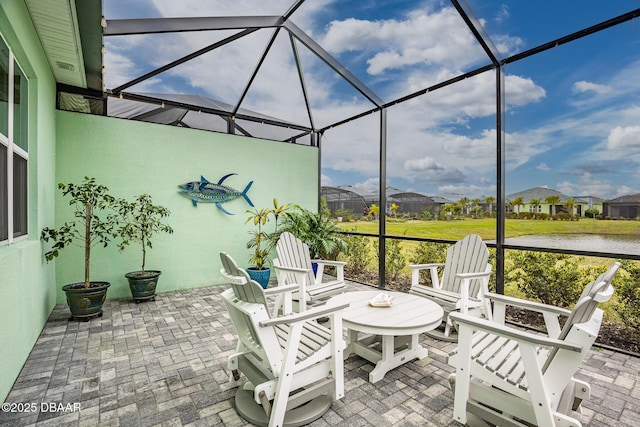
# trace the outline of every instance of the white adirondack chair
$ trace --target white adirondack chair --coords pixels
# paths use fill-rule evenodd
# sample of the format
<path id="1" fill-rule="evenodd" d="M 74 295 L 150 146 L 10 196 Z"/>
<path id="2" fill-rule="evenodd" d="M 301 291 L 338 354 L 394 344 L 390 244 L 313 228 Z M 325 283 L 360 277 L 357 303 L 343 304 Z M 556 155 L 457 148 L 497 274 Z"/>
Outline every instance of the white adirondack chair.
<path id="1" fill-rule="evenodd" d="M 239 380 L 241 372 L 249 381 L 238 388 L 235 399 L 236 409 L 242 418 L 253 424 L 264 426 L 303 425 L 317 419 L 329 409 L 333 401 L 344 396 L 343 356 L 345 345 L 342 330 L 342 310 L 349 305 L 324 306 L 298 313 L 271 318 L 266 305 L 265 290 L 256 282 L 251 280 L 245 270 L 232 266 L 236 263 L 226 253 L 221 253 L 226 277 L 231 277 L 232 287 L 222 293 L 222 298 L 238 335 L 237 351 L 228 357 L 228 366 L 235 380 Z M 317 323 L 317 318 L 329 316 L 329 328 Z M 278 287 L 271 290 L 289 292 L 298 287 L 294 285 L 289 287 Z M 228 275 L 229 271 L 236 273 L 240 276 Z"/>
<path id="2" fill-rule="evenodd" d="M 488 284 L 491 273 L 492 267 L 488 262 L 489 258 L 488 248 L 479 235 L 471 234 L 448 248 L 445 263 L 418 264 L 408 265 L 412 272 L 412 279 L 410 293 L 426 297 L 441 305 L 445 312 L 443 319 L 445 325 L 444 334 L 437 337 L 450 340 L 453 325 L 447 314 L 455 311 L 484 317 L 490 319 L 491 315 L 491 309 L 484 295 L 488 292 Z M 432 286 L 419 284 L 420 270 L 430 269 Z M 442 268 L 442 275 L 439 279 L 438 268 Z M 437 330 L 430 333 L 437 336 Z"/>
<path id="3" fill-rule="evenodd" d="M 494 294 L 487 295 L 494 303 L 493 321 L 456 313 L 450 315 L 458 324 L 459 341 L 457 351 L 449 357 L 449 364 L 457 369 L 450 379 L 454 393 L 454 419 L 461 423 L 467 423 L 467 416 L 478 417 L 491 425 L 510 426 L 578 427 L 582 424 L 570 415 L 572 410 L 578 410 L 583 399 L 589 398 L 590 388 L 588 384 L 575 378 L 575 373 L 598 335 L 602 318 L 602 310 L 597 307 L 599 303 L 607 301 L 613 293 L 611 282 L 619 266 L 616 262 L 608 271 L 586 287 L 572 311 L 560 308 Z M 506 306 L 515 306 L 542 313 L 547 327 L 547 335 L 525 331 L 521 328 L 507 326 L 504 322 Z M 567 315 L 567 320 L 561 329 L 558 317 Z"/>
<path id="4" fill-rule="evenodd" d="M 300 292 L 293 295 L 299 302 L 299 311 L 304 311 L 307 305 L 317 305 L 332 296 L 342 292 L 345 288 L 344 277 L 344 267 L 347 262 L 326 260 L 311 260 L 308 246 L 292 234 L 284 231 L 280 236 L 276 245 L 277 258 L 272 261 L 277 276 L 278 286 L 296 284 L 300 285 Z M 336 279 L 327 281 L 323 280 L 325 266 L 334 266 L 336 270 Z M 312 262 L 316 262 L 318 267 L 315 277 L 312 268 Z"/>
<path id="5" fill-rule="evenodd" d="M 268 307 L 269 303 L 273 303 L 271 311 L 273 316 L 291 314 L 293 311 L 293 291 L 299 291 L 300 286 L 295 284 L 259 290 L 251 286 L 246 286 L 248 276 L 245 270 L 239 267 L 233 258 L 225 252 L 221 252 L 220 256 L 222 263 L 221 274 L 231 286 L 235 293 L 239 295 L 245 301 L 259 303 L 263 304 Z"/>

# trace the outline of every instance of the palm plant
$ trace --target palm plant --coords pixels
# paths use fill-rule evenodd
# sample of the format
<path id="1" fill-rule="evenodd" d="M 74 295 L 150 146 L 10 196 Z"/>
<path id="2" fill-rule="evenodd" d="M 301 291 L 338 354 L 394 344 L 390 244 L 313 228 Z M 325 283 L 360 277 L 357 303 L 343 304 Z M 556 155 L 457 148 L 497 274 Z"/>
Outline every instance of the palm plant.
<path id="1" fill-rule="evenodd" d="M 538 208 L 540 205 L 542 200 L 533 198 L 531 199 L 530 199 L 529 203 L 532 208 L 533 212 L 533 218 L 535 219 L 538 212 Z"/>
<path id="2" fill-rule="evenodd" d="M 556 211 L 556 204 L 560 202 L 560 197 L 556 195 L 552 195 L 545 198 L 545 202 L 549 204 L 551 207 L 551 215 L 555 217 Z"/>
<path id="3" fill-rule="evenodd" d="M 569 214 L 573 217 L 573 210 L 576 202 L 574 198 L 571 198 L 566 200 L 564 206 L 569 210 Z"/>
<path id="4" fill-rule="evenodd" d="M 492 211 L 493 204 L 496 200 L 496 198 L 492 196 L 489 196 L 485 198 L 485 204 L 486 202 L 489 206 L 489 215 L 491 216 L 493 212 Z"/>
<path id="5" fill-rule="evenodd" d="M 311 257 L 315 259 L 322 258 L 328 259 L 336 257 L 339 251 L 346 251 L 347 247 L 345 241 L 339 236 L 340 228 L 332 221 L 328 215 L 312 212 L 299 206 L 295 206 L 295 211 L 289 213 L 285 222 L 278 231 L 278 235 L 283 232 L 288 231 L 308 245 Z"/>
<path id="6" fill-rule="evenodd" d="M 516 207 L 518 215 L 520 214 L 520 207 L 524 205 L 523 197 L 517 197 L 512 200 L 512 205 Z"/>
<path id="7" fill-rule="evenodd" d="M 269 249 L 261 247 L 262 242 L 266 241 L 268 237 L 267 233 L 263 231 L 263 227 L 269 220 L 269 216 L 272 212 L 271 209 L 259 209 L 255 208 L 252 210 L 250 209 L 246 211 L 249 215 L 244 223 L 252 222 L 257 228 L 249 232 L 252 237 L 247 243 L 247 248 L 255 248 L 252 256 L 248 261 L 253 264 L 257 270 L 263 270 L 268 262 Z"/>

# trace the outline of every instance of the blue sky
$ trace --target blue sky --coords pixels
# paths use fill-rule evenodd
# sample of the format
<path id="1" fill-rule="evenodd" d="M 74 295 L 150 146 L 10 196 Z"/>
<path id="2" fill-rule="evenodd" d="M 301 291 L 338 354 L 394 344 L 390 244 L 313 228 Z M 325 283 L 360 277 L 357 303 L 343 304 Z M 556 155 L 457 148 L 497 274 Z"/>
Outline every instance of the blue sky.
<path id="1" fill-rule="evenodd" d="M 591 195 L 608 199 L 640 191 L 640 25 L 634 20 L 506 66 L 506 194 L 544 185 L 572 196 Z M 292 20 L 385 101 L 393 100 L 489 63 L 487 58 L 448 1 L 307 0 L 294 14 Z M 397 188 L 453 198 L 495 196 L 495 74 L 488 72 L 393 107 L 388 110 L 388 184 Z M 638 2 L 629 0 L 585 0 L 578 2 L 469 0 L 469 5 L 504 58 L 638 8 Z M 261 31 L 130 89 L 134 91 L 181 93 L 195 93 L 235 104 L 272 30 Z M 323 140 L 322 179 L 324 185 L 356 185 L 374 191 L 378 185 L 378 116 L 371 116 L 327 131 Z M 105 79 L 109 89 L 233 33 L 203 32 L 106 38 Z M 242 106 L 288 120 L 308 124 L 295 69 L 289 39 L 281 34 Z M 293 0 L 181 0 L 103 0 L 106 19 L 196 16 L 277 15 L 289 9 Z M 372 108 L 371 104 L 303 47 L 298 46 L 317 126 L 327 125 Z"/>

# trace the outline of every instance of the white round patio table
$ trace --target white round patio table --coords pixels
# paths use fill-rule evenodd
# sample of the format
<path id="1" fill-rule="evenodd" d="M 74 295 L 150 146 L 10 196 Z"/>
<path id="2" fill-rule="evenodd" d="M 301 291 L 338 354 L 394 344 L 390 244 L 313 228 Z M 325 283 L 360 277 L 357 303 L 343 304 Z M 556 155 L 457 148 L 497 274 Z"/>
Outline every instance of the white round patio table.
<path id="1" fill-rule="evenodd" d="M 373 307 L 368 303 L 383 291 L 368 291 L 348 292 L 330 298 L 328 302 L 339 304 L 351 304 L 343 313 L 343 324 L 347 331 L 348 339 L 345 359 L 353 352 L 376 365 L 369 375 L 369 382 L 374 383 L 382 379 L 388 371 L 414 359 L 421 359 L 428 356 L 428 350 L 418 343 L 420 334 L 434 329 L 441 324 L 444 312 L 441 306 L 434 302 L 420 296 L 399 292 L 385 291 L 392 299 L 392 305 L 388 307 Z"/>

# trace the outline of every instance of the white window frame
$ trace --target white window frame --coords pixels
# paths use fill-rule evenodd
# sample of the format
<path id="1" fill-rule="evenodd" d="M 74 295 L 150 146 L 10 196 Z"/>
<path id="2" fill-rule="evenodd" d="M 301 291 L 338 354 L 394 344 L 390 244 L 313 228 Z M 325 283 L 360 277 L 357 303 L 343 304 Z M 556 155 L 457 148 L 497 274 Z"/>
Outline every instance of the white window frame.
<path id="1" fill-rule="evenodd" d="M 11 47 L 0 33 L 0 38 L 8 49 L 9 54 L 8 81 L 8 135 L 5 135 L 0 132 L 0 144 L 4 145 L 7 149 L 7 166 L 6 175 L 7 186 L 6 190 L 7 196 L 7 214 L 8 239 L 0 241 L 0 246 L 7 245 L 18 241 L 27 239 L 29 235 L 29 157 L 28 152 L 14 142 L 14 107 L 15 87 L 14 83 L 15 79 L 15 66 L 19 67 L 21 74 L 25 81 L 21 83 L 21 87 L 29 88 L 28 80 L 24 71 L 14 56 Z M 14 155 L 20 156 L 27 161 L 27 181 L 26 185 L 27 191 L 27 232 L 23 235 L 14 238 L 14 209 L 13 172 Z M 29 122 L 29 114 L 26 115 L 27 125 Z M 30 139 L 27 134 L 27 141 Z"/>

